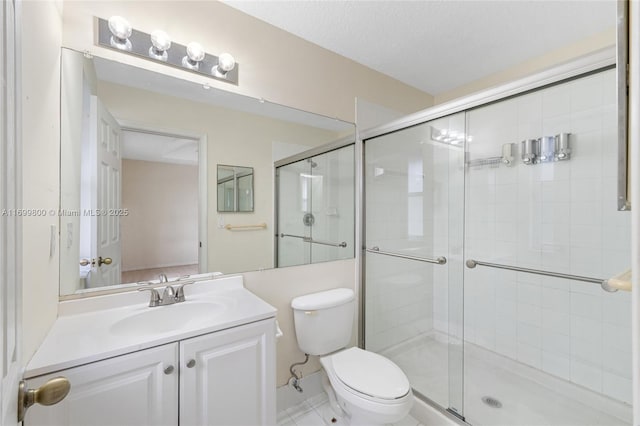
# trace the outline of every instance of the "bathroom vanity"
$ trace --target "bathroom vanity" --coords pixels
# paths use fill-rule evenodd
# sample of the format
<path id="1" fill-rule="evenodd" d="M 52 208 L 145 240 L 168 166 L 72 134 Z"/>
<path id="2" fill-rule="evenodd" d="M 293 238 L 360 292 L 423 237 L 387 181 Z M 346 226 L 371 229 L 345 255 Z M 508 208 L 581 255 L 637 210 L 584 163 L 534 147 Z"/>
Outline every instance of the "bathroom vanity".
<path id="1" fill-rule="evenodd" d="M 186 301 L 166 306 L 148 307 L 148 293 L 126 293 L 61 303 L 61 314 L 25 372 L 28 388 L 37 388 L 50 379 L 62 376 L 69 380 L 72 388 L 66 398 L 54 406 L 34 405 L 26 414 L 25 425 L 275 425 L 275 309 L 244 288 L 241 277 L 229 277 L 199 282 L 185 289 Z"/>

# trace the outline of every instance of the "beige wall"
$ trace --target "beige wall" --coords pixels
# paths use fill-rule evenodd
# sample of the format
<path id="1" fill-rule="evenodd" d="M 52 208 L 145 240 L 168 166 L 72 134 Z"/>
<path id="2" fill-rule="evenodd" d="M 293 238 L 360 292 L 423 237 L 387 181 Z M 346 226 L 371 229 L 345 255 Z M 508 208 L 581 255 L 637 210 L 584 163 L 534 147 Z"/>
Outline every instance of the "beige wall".
<path id="1" fill-rule="evenodd" d="M 60 89 L 60 47 L 62 32 L 62 5 L 58 2 L 22 2 L 22 135 L 22 185 L 23 207 L 30 209 L 59 209 L 59 151 L 60 117 L 59 95 Z M 57 246 L 54 254 L 50 253 L 51 226 L 58 228 L 58 216 L 25 217 L 23 221 L 22 255 L 23 263 L 22 279 L 23 315 L 23 361 L 30 359 L 51 326 L 57 314 L 59 260 Z"/>
<path id="2" fill-rule="evenodd" d="M 434 104 L 438 104 L 506 83 L 540 72 L 544 70 L 570 61 L 597 51 L 615 46 L 616 38 L 615 26 L 608 30 L 589 37 L 578 42 L 558 48 L 538 57 L 529 60 L 461 86 L 453 90 L 438 94 L 434 98 Z"/>
<path id="3" fill-rule="evenodd" d="M 277 319 L 284 335 L 277 342 L 277 386 L 285 385 L 290 377 L 289 366 L 295 362 L 304 361 L 304 355 L 298 347 L 296 338 L 291 305 L 291 300 L 298 296 L 335 288 L 346 288 L 355 289 L 355 259 L 291 267 L 243 274 L 245 287 L 273 306 L 278 309 Z M 295 371 L 302 371 L 304 377 L 320 369 L 318 357 L 311 356 L 308 364 L 302 367 L 297 367 Z M 355 331 L 358 325 L 354 322 L 352 344 L 355 344 Z"/>
<path id="4" fill-rule="evenodd" d="M 94 45 L 94 16 L 107 19 L 113 15 L 121 15 L 130 21 L 134 28 L 149 33 L 157 28 L 164 29 L 177 43 L 186 44 L 193 40 L 199 41 L 212 55 L 230 51 L 240 65 L 240 84 L 236 86 L 208 79 L 212 86 L 348 121 L 354 122 L 354 100 L 356 96 L 405 113 L 413 112 L 431 106 L 434 101 L 430 95 L 338 55 L 216 1 L 162 1 L 157 3 L 146 1 L 70 1 L 65 3 L 63 45 L 80 51 L 90 50 L 95 55 L 133 64 L 202 83 L 204 77 L 130 56 Z"/>
<path id="5" fill-rule="evenodd" d="M 109 83 L 101 82 L 98 91 L 100 99 L 116 118 L 153 128 L 168 129 L 207 136 L 208 174 L 208 244 L 208 270 L 232 273 L 273 267 L 273 184 L 272 141 L 303 144 L 311 147 L 337 139 L 337 134 L 333 132 L 218 107 Z M 244 213 L 217 213 L 217 188 L 215 184 L 218 164 L 254 167 L 254 212 Z M 268 224 L 267 230 L 229 231 L 218 227 L 219 218 L 226 224 L 239 225 L 257 224 L 264 222 Z"/>
<path id="6" fill-rule="evenodd" d="M 198 264 L 198 167 L 194 166 L 124 159 L 122 163 L 122 209 L 128 209 L 128 215 L 121 217 L 122 261 L 122 271 L 194 264 Z"/>

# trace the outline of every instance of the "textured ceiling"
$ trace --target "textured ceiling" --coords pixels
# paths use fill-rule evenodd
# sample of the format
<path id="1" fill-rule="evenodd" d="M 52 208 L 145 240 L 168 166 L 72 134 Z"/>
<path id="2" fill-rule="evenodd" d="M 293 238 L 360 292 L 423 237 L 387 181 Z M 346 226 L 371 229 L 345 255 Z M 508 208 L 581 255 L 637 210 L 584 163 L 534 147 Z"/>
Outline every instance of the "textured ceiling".
<path id="1" fill-rule="evenodd" d="M 231 0 L 224 3 L 325 48 L 436 96 L 437 95 L 555 49 L 575 42 L 615 26 L 616 14 L 616 0 L 585 1 L 575 0 L 532 1 L 526 0 L 485 1 L 481 0 L 361 1 L 331 0 L 317 1 Z"/>

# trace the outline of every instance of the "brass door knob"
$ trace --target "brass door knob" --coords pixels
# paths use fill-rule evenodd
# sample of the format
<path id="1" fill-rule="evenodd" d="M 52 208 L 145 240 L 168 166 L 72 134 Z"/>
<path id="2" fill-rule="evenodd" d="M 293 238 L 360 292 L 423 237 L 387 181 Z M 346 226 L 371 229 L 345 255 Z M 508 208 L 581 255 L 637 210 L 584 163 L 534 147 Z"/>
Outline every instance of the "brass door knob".
<path id="1" fill-rule="evenodd" d="M 96 263 L 93 261 L 88 260 L 90 259 L 81 259 L 79 262 L 80 265 L 82 266 L 86 266 L 90 264 L 93 266 Z"/>
<path id="2" fill-rule="evenodd" d="M 112 259 L 108 257 L 105 258 L 99 257 L 97 263 L 98 263 L 98 267 L 102 266 L 102 264 L 110 265 L 112 263 Z"/>
<path id="3" fill-rule="evenodd" d="M 36 403 L 47 406 L 56 404 L 65 398 L 69 393 L 71 386 L 69 380 L 64 377 L 56 377 L 48 381 L 37 389 L 28 389 L 25 380 L 21 381 L 19 385 L 18 404 L 18 422 L 23 421 L 27 409 Z"/>

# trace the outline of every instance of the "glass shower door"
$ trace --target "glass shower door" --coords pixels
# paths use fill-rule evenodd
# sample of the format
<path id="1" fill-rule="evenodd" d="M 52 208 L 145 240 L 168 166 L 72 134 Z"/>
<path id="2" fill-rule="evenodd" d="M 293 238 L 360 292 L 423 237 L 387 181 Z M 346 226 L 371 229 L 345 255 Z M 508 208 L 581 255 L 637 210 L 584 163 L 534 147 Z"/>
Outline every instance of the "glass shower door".
<path id="1" fill-rule="evenodd" d="M 354 146 L 350 145 L 276 168 L 278 223 L 277 250 L 277 266 L 280 267 L 352 258 L 354 257 L 354 233 L 355 195 Z"/>
<path id="2" fill-rule="evenodd" d="M 354 144 L 310 158 L 312 167 L 310 177 L 311 205 L 311 212 L 313 216 L 313 224 L 310 228 L 311 243 L 310 244 L 312 263 L 351 258 L 354 257 L 354 245 L 355 223 L 353 219 L 355 215 L 355 169 L 354 165 L 355 153 Z"/>
<path id="3" fill-rule="evenodd" d="M 407 375 L 415 393 L 434 402 L 458 415 L 463 416 L 462 297 L 462 268 L 465 120 L 461 113 L 364 141 L 365 163 L 365 209 L 366 213 L 365 246 L 365 349 L 383 354 L 400 366 Z"/>
<path id="4" fill-rule="evenodd" d="M 471 424 L 631 425 L 631 305 L 629 292 L 603 292 L 601 281 L 626 270 L 630 264 L 630 212 L 617 211 L 617 120 L 615 100 L 615 70 L 610 69 L 467 111 L 467 130 L 473 137 L 467 148 L 465 252 L 471 266 L 465 269 L 465 416 Z"/>
<path id="5" fill-rule="evenodd" d="M 306 264 L 311 262 L 311 247 L 303 238 L 310 238 L 311 214 L 311 163 L 305 159 L 297 162 L 276 168 L 277 192 L 277 216 L 278 226 L 276 263 L 277 267 Z"/>

